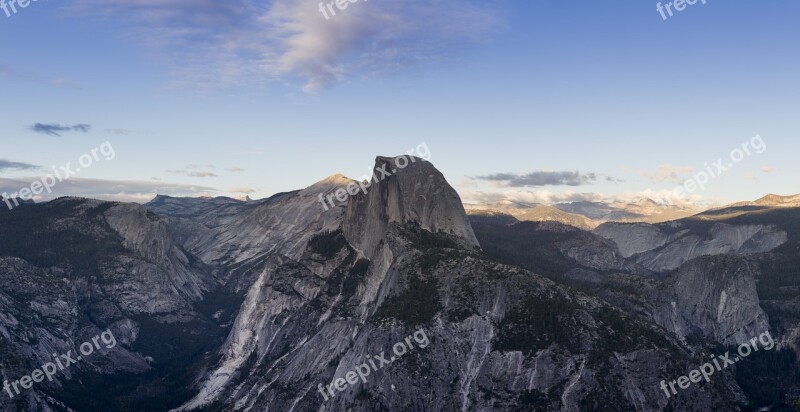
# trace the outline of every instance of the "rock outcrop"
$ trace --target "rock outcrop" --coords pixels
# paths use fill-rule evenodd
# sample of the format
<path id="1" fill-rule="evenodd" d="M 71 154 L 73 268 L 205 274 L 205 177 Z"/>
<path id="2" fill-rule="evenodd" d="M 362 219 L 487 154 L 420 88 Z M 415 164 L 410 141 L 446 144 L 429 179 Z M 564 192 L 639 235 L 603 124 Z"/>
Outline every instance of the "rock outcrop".
<path id="1" fill-rule="evenodd" d="M 615 242 L 622 255 L 651 270 L 661 272 L 673 270 L 689 260 L 706 255 L 733 254 L 741 255 L 768 252 L 787 242 L 787 233 L 774 225 L 762 225 L 758 224 L 742 225 L 709 222 L 710 227 L 690 228 L 680 220 L 672 223 L 658 225 L 609 223 L 600 226 L 593 232 Z"/>

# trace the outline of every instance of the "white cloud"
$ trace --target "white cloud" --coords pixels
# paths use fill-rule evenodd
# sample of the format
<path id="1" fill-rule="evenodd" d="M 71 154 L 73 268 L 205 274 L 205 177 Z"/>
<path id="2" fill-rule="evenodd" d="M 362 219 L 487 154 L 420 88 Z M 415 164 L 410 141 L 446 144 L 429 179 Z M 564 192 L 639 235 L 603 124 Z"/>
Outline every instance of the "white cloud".
<path id="1" fill-rule="evenodd" d="M 387 0 L 358 0 L 328 20 L 318 10 L 319 1 L 277 0 L 262 2 L 250 0 L 76 0 L 71 12 L 79 15 L 123 19 L 131 30 L 131 38 L 142 41 L 170 58 L 174 65 L 173 75 L 193 85 L 230 86 L 259 85 L 278 80 L 301 80 L 305 91 L 312 91 L 349 77 L 374 75 L 445 57 L 449 46 L 481 42 L 501 23 L 497 5 L 466 0 Z"/>

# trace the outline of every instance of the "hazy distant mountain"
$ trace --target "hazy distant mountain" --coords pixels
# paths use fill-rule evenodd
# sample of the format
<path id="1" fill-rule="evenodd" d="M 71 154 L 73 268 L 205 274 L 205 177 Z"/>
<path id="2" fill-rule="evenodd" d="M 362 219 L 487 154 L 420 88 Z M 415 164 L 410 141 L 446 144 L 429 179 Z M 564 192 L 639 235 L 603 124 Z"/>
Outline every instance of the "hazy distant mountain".
<path id="1" fill-rule="evenodd" d="M 695 214 L 699 211 L 672 205 L 664 205 L 647 198 L 642 198 L 637 201 L 628 203 L 622 202 L 607 203 L 597 202 L 576 202 L 553 205 L 561 210 L 571 213 L 582 215 L 601 223 L 610 221 L 623 222 L 642 222 L 655 223 L 684 218 Z"/>
<path id="2" fill-rule="evenodd" d="M 473 216 L 511 216 L 519 221 L 556 221 L 580 228 L 590 230 L 599 224 L 584 216 L 576 214 L 565 212 L 555 207 L 546 205 L 515 202 L 505 200 L 487 204 L 465 204 L 464 206 L 468 215 Z"/>
<path id="3" fill-rule="evenodd" d="M 800 194 L 793 195 L 789 196 L 784 196 L 772 194 L 769 194 L 751 203 L 759 206 L 780 207 L 800 207 Z M 750 202 L 743 202 L 744 204 L 748 204 Z M 741 204 L 733 204 L 735 206 Z"/>
<path id="4" fill-rule="evenodd" d="M 630 203 L 618 202 L 611 203 L 595 202 L 577 202 L 549 205 L 511 201 L 507 200 L 484 204 L 464 204 L 469 215 L 493 216 L 508 215 L 520 221 L 555 221 L 583 229 L 590 230 L 605 222 L 639 222 L 656 223 L 684 218 L 696 214 L 696 210 L 670 205 L 662 205 L 650 199 L 645 198 Z"/>
<path id="5" fill-rule="evenodd" d="M 793 208 L 800 207 L 800 194 L 788 196 L 770 194 L 754 201 L 748 201 L 738 202 L 728 205 L 708 210 L 701 213 L 700 216 L 710 219 L 718 219 L 722 217 L 731 217 L 754 211 L 763 210 L 767 210 L 777 208 Z"/>

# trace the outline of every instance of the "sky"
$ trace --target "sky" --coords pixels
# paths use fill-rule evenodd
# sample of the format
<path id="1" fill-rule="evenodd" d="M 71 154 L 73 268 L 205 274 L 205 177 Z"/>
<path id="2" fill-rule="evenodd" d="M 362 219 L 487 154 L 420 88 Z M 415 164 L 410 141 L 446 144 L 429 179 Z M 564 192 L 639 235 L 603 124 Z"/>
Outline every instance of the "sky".
<path id="1" fill-rule="evenodd" d="M 22 8 L 5 0 L 7 12 L 0 10 L 0 195 L 16 193 L 55 171 L 68 176 L 34 197 L 36 201 L 67 195 L 144 203 L 157 194 L 181 196 L 248 196 L 258 198 L 306 187 L 336 172 L 356 179 L 368 174 L 376 156 L 402 155 L 424 144 L 436 166 L 468 203 L 508 200 L 547 203 L 578 201 L 632 201 L 645 196 L 664 203 L 697 207 L 758 198 L 768 193 L 797 194 L 800 92 L 798 2 L 699 1 L 663 18 L 655 1 L 500 0 L 486 3 L 469 0 L 358 0 L 341 9 L 311 0 L 40 0 Z M 675 191 L 693 181 L 694 191 Z"/>

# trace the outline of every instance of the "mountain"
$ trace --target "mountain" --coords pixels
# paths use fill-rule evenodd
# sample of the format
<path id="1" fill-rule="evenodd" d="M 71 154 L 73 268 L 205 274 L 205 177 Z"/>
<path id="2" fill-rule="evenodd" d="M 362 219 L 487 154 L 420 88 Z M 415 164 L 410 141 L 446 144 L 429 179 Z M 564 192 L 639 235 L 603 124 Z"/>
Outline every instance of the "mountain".
<path id="1" fill-rule="evenodd" d="M 725 206 L 708 210 L 699 215 L 709 219 L 730 218 L 739 215 L 754 211 L 766 211 L 777 208 L 795 208 L 800 207 L 800 195 L 784 196 L 770 194 L 754 201 L 738 202 Z"/>
<path id="2" fill-rule="evenodd" d="M 485 204 L 464 204 L 465 208 L 469 216 L 499 217 L 504 216 L 509 216 L 513 217 L 515 221 L 529 221 L 533 222 L 552 221 L 559 222 L 583 229 L 590 230 L 597 226 L 598 223 L 584 216 L 565 212 L 556 207 L 538 204 L 530 204 L 505 201 Z"/>
<path id="3" fill-rule="evenodd" d="M 548 205 L 505 200 L 482 204 L 464 204 L 465 208 L 470 216 L 479 216 L 485 219 L 504 219 L 511 223 L 519 221 L 541 222 L 548 221 L 558 222 L 586 230 L 591 230 L 606 222 L 638 222 L 657 223 L 680 219 L 696 214 L 699 211 L 672 205 L 662 205 L 650 199 L 644 198 L 629 203 L 623 202 L 576 202 Z M 508 221 L 508 217 L 514 218 Z"/>
<path id="4" fill-rule="evenodd" d="M 186 395 L 186 385 L 177 377 L 192 372 L 184 369 L 186 357 L 196 356 L 218 345 L 224 333 L 203 306 L 202 301 L 211 297 L 216 280 L 210 268 L 195 259 L 172 241 L 169 229 L 164 220 L 141 206 L 72 198 L 62 198 L 46 203 L 0 211 L 0 225 L 3 235 L 0 239 L 0 275 L 3 279 L 0 291 L 0 345 L 3 351 L 2 372 L 5 379 L 13 381 L 53 360 L 51 354 L 66 354 L 105 330 L 112 331 L 118 345 L 100 356 L 95 355 L 56 375 L 51 384 L 39 385 L 12 398 L 0 397 L 3 410 L 66 410 L 59 405 L 69 404 L 72 409 L 85 410 L 123 402 L 132 387 L 162 401 Z M 153 407 L 153 400 L 129 404 L 130 409 Z M 109 381 L 109 377 L 123 377 L 127 387 L 121 388 L 119 378 Z M 194 336 L 205 336 L 207 340 L 199 341 Z M 105 388 L 97 394 L 95 387 Z"/>
<path id="5" fill-rule="evenodd" d="M 590 231 L 533 213 L 540 221 L 523 221 L 506 212 L 541 208 L 530 204 L 497 204 L 488 213 L 467 213 L 457 193 L 433 165 L 418 158 L 376 157 L 375 168 L 393 172 L 376 181 L 361 183 L 336 174 L 303 189 L 248 202 L 227 198 L 176 198 L 159 196 L 145 206 L 67 197 L 0 213 L 0 342 L 3 378 L 11 382 L 107 330 L 117 342 L 15 397 L 0 397 L 2 410 L 233 411 L 275 410 L 316 411 L 430 410 L 567 411 L 600 410 L 753 410 L 765 406 L 786 410 L 800 395 L 797 355 L 800 332 L 800 209 L 774 206 L 730 216 L 694 216 L 667 223 L 605 223 Z M 775 345 L 667 398 L 660 385 L 703 365 L 711 354 L 719 354 L 771 331 Z M 657 208 L 643 201 L 635 207 L 645 210 Z"/>
<path id="6" fill-rule="evenodd" d="M 789 196 L 782 196 L 773 194 L 769 194 L 751 203 L 754 205 L 772 207 L 800 207 L 800 194 Z M 744 202 L 744 204 L 748 204 L 750 202 Z"/>
<path id="7" fill-rule="evenodd" d="M 34 204 L 35 202 L 29 199 L 27 200 L 19 197 L 11 198 L 7 198 L 0 195 L 0 208 L 6 208 L 10 210 L 17 207 L 24 205 Z"/>
<path id="8" fill-rule="evenodd" d="M 617 246 L 623 257 L 629 258 L 654 271 L 671 270 L 694 258 L 706 255 L 735 254 L 751 254 L 768 252 L 787 242 L 788 236 L 786 231 L 773 224 L 745 224 L 733 225 L 722 222 L 710 222 L 699 220 L 676 221 L 657 225 L 639 224 L 606 223 L 593 230 L 595 234 L 613 241 Z"/>
<path id="9" fill-rule="evenodd" d="M 602 223 L 611 221 L 624 222 L 639 222 L 656 223 L 674 220 L 694 215 L 698 211 L 673 205 L 664 205 L 647 198 L 643 198 L 633 202 L 614 202 L 610 203 L 594 202 L 574 202 L 553 205 L 563 211 L 584 216 L 591 219 Z"/>
<path id="10" fill-rule="evenodd" d="M 689 353 L 724 353 L 726 347 L 732 354 L 737 346 L 767 330 L 775 339 L 775 347 L 769 352 L 741 359 L 726 386 L 738 388 L 729 400 L 737 404 L 729 410 L 791 410 L 800 398 L 800 365 L 796 354 L 800 337 L 800 208 L 777 207 L 745 212 L 732 216 L 697 216 L 655 225 L 643 223 L 606 223 L 589 233 L 553 222 L 508 224 L 482 220 L 472 220 L 475 231 L 484 251 L 499 261 L 537 271 L 558 283 L 565 284 L 610 304 L 627 314 L 638 314 L 679 340 Z M 694 404 L 678 407 L 671 401 L 667 407 L 626 407 L 635 410 L 718 410 L 713 407 Z"/>

